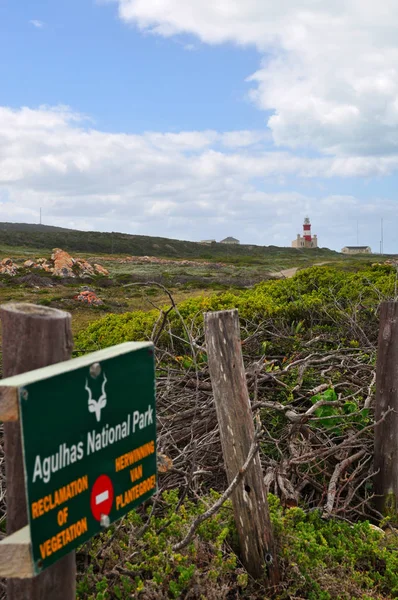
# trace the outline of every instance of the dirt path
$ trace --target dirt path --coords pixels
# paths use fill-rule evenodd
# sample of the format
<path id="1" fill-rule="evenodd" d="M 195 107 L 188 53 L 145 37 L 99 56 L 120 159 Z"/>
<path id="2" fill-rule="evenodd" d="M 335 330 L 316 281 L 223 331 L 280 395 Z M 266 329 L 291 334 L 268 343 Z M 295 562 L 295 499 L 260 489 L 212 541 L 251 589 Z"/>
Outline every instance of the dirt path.
<path id="1" fill-rule="evenodd" d="M 274 275 L 280 275 L 281 278 L 290 278 L 297 274 L 299 267 L 294 267 L 288 269 L 277 271 L 279 272 L 274 273 Z M 326 262 L 322 262 L 316 263 L 311 266 L 321 266 L 329 263 L 328 262 L 327 260 Z"/>
<path id="2" fill-rule="evenodd" d="M 297 272 L 298 271 L 298 267 L 294 267 L 292 268 L 291 268 L 279 271 L 281 278 L 290 278 L 294 276 Z"/>

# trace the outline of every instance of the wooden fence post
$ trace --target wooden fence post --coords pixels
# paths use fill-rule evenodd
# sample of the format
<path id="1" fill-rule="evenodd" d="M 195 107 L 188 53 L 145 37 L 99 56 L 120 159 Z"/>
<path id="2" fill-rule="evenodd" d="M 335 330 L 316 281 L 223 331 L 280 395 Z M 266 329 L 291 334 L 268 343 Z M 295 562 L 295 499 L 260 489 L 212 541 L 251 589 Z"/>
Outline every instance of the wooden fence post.
<path id="1" fill-rule="evenodd" d="M 381 304 L 376 375 L 376 393 L 375 416 L 376 422 L 381 421 L 375 428 L 374 465 L 376 473 L 374 479 L 374 489 L 376 496 L 376 508 L 385 516 L 389 516 L 396 524 L 398 517 L 397 511 L 398 501 L 398 302 L 385 302 Z M 392 410 L 383 420 L 383 415 L 390 409 Z"/>
<path id="2" fill-rule="evenodd" d="M 205 332 L 209 367 L 220 432 L 224 460 L 228 483 L 232 481 L 245 462 L 254 439 L 255 432 L 246 379 L 241 346 L 238 310 L 229 310 L 205 313 Z M 257 453 L 245 476 L 232 495 L 234 515 L 240 543 L 243 563 L 250 574 L 257 578 L 267 573 L 270 585 L 276 586 L 279 581 L 279 574 L 270 519 L 264 479 L 259 454 Z"/>
<path id="3" fill-rule="evenodd" d="M 55 309 L 27 304 L 9 304 L 0 307 L 0 315 L 2 323 L 3 376 L 7 377 L 70 359 L 73 346 L 71 328 L 71 317 L 69 313 Z M 75 552 L 72 552 L 32 579 L 8 579 L 7 584 L 7 600 L 75 600 L 76 592 L 76 571 Z M 26 504 L 20 428 L 20 422 L 4 422 L 5 451 L 7 483 L 7 536 L 27 525 L 27 508 Z"/>

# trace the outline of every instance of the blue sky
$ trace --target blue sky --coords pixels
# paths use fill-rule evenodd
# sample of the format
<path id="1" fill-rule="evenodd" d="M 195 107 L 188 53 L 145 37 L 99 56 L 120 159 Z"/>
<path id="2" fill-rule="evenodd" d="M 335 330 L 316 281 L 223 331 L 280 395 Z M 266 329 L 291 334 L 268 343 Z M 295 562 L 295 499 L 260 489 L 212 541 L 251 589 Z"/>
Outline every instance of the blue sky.
<path id="1" fill-rule="evenodd" d="M 338 0 L 335 7 L 325 0 L 303 0 L 299 11 L 294 0 L 283 0 L 280 6 L 268 0 L 118 0 L 103 2 L 90 0 L 2 0 L 0 7 L 0 79 L 0 202 L 4 220 L 35 222 L 41 205 L 45 223 L 85 229 L 110 230 L 195 240 L 233 235 L 245 243 L 289 245 L 300 229 L 303 217 L 309 214 L 321 245 L 337 249 L 356 242 L 356 222 L 360 222 L 360 242 L 379 250 L 380 218 L 384 218 L 386 252 L 398 252 L 395 234 L 398 212 L 396 199 L 398 156 L 398 44 L 392 24 L 398 25 L 398 10 L 391 0 L 372 1 Z"/>
<path id="2" fill-rule="evenodd" d="M 118 20 L 114 3 L 98 5 L 91 0 L 41 1 L 24 0 L 20 1 L 6 0 L 0 7 L 0 53 L 8 59 L 0 62 L 0 75 L 5 84 L 2 91 L 2 103 L 12 107 L 66 104 L 79 112 L 89 115 L 101 130 L 114 132 L 141 133 L 147 131 L 170 131 L 216 129 L 221 130 L 264 128 L 267 118 L 246 98 L 251 85 L 244 80 L 258 66 L 259 54 L 255 48 L 240 49 L 231 44 L 214 48 L 203 45 L 192 36 L 179 36 L 175 39 L 153 38 Z M 32 25 L 33 19 L 42 22 L 44 27 L 39 28 Z"/>

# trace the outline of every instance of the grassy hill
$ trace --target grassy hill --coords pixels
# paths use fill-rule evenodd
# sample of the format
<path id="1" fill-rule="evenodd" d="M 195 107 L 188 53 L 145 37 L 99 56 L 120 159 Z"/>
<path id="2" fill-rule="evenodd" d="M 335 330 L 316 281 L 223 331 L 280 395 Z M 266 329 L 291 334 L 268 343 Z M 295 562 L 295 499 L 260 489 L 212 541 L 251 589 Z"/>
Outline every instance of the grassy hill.
<path id="1" fill-rule="evenodd" d="M 308 258 L 319 260 L 325 260 L 339 257 L 338 253 L 325 248 L 312 250 L 301 250 L 272 246 L 239 245 L 235 246 L 216 243 L 205 245 L 195 242 L 175 240 L 164 238 L 118 233 L 88 232 L 44 225 L 17 223 L 0 223 L 0 246 L 27 247 L 41 249 L 51 249 L 57 246 L 72 252 L 115 254 L 125 254 L 141 256 L 150 255 L 171 258 L 194 258 L 227 262 L 261 263 L 266 259 L 274 257 L 280 259 L 293 259 L 299 262 L 303 259 Z"/>

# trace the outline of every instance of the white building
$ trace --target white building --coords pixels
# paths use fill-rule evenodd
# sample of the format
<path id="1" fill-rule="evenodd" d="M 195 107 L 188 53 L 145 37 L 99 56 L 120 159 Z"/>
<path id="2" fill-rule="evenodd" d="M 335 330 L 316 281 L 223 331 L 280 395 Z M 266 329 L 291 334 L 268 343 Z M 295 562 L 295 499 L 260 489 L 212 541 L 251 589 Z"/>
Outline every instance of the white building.
<path id="1" fill-rule="evenodd" d="M 370 254 L 372 249 L 368 246 L 347 246 L 343 248 L 341 252 L 345 254 Z"/>

